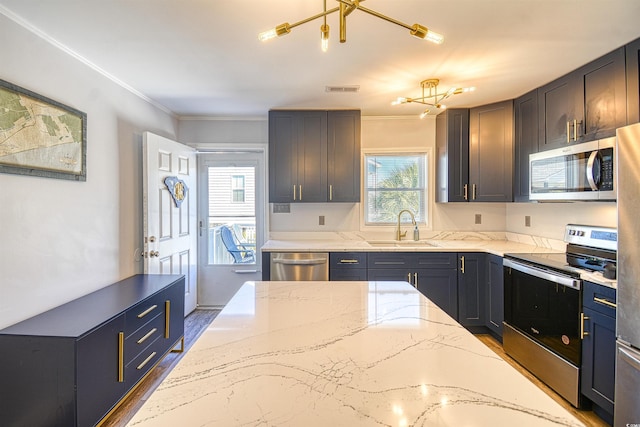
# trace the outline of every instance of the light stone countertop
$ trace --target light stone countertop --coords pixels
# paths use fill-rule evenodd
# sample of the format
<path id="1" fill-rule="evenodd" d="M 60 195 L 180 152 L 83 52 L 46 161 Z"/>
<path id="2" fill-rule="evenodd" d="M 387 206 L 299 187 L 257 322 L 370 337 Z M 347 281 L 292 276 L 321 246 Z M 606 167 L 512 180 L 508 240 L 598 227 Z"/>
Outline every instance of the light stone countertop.
<path id="1" fill-rule="evenodd" d="M 148 399 L 128 425 L 132 427 L 215 426 L 526 426 L 584 426 L 577 419 L 406 282 L 246 282 Z"/>
<path id="2" fill-rule="evenodd" d="M 330 252 L 387 252 L 391 251 L 400 252 L 485 252 L 501 256 L 507 253 L 533 253 L 564 252 L 564 248 L 558 249 L 548 246 L 541 246 L 509 240 L 478 240 L 426 239 L 415 242 L 411 240 L 403 240 L 399 242 L 392 240 L 351 240 L 310 239 L 306 240 L 268 240 L 261 249 L 265 252 L 319 252 L 323 251 Z"/>

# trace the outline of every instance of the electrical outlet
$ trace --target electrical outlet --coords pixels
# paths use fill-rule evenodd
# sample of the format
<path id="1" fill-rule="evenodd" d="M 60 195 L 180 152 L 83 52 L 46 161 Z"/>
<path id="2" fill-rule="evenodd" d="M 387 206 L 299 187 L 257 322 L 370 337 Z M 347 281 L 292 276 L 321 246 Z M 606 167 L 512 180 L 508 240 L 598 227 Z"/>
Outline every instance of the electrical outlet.
<path id="1" fill-rule="evenodd" d="M 529 216 L 525 216 L 525 227 L 531 227 L 531 217 Z"/>
<path id="2" fill-rule="evenodd" d="M 288 203 L 274 203 L 273 206 L 273 213 L 290 213 L 290 204 Z"/>
<path id="3" fill-rule="evenodd" d="M 325 217 L 326 216 L 323 215 L 319 216 L 319 225 L 325 225 Z"/>
<path id="4" fill-rule="evenodd" d="M 475 224 L 481 224 L 482 222 L 482 215 L 480 214 L 475 214 Z"/>

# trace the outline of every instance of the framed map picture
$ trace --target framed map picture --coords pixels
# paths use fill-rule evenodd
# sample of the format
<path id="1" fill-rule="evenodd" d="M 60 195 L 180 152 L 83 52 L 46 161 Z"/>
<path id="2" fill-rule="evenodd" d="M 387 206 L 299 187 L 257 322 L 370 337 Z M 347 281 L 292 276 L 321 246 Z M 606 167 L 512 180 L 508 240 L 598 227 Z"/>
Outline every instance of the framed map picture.
<path id="1" fill-rule="evenodd" d="M 0 79 L 0 172 L 81 181 L 86 181 L 86 133 L 87 115 L 82 112 Z"/>

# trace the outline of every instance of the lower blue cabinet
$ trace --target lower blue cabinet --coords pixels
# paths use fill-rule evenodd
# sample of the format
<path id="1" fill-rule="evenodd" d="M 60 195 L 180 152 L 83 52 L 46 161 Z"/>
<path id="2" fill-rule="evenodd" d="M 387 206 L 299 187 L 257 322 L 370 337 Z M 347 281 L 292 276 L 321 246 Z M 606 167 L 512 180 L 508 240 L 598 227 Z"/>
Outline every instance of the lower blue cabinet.
<path id="1" fill-rule="evenodd" d="M 615 289 L 589 282 L 584 282 L 583 297 L 583 329 L 581 379 L 581 393 L 594 403 L 594 411 L 602 418 L 610 423 L 612 422 L 614 410 L 615 367 L 616 345 L 616 324 L 615 311 L 616 293 Z"/>

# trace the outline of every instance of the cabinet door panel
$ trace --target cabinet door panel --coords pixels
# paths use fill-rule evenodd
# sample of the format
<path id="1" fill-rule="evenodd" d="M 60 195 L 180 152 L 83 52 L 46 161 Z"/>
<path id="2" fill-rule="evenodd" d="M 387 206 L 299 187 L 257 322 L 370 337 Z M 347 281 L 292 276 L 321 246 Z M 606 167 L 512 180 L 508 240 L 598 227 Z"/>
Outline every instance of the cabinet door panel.
<path id="1" fill-rule="evenodd" d="M 640 40 L 639 38 L 626 46 L 626 59 L 627 107 L 627 123 L 630 124 L 640 122 Z"/>
<path id="2" fill-rule="evenodd" d="M 408 269 L 368 269 L 368 280 L 373 281 L 403 281 L 410 282 L 413 286 L 413 277 L 414 271 L 407 268 Z"/>
<path id="3" fill-rule="evenodd" d="M 458 321 L 464 326 L 484 326 L 486 322 L 485 320 L 486 296 L 485 288 L 486 284 L 485 264 L 486 260 L 486 255 L 477 253 L 459 253 L 461 265 L 458 275 Z"/>
<path id="4" fill-rule="evenodd" d="M 488 261 L 487 274 L 488 278 L 487 283 L 488 286 L 487 291 L 487 327 L 501 338 L 502 334 L 504 315 L 504 281 L 503 258 L 495 255 L 488 255 Z"/>
<path id="5" fill-rule="evenodd" d="M 296 113 L 291 111 L 269 111 L 269 196 L 270 202 L 277 203 L 285 203 L 293 201 L 293 186 L 297 184 L 297 138 L 298 138 L 296 121 L 297 117 Z"/>
<path id="6" fill-rule="evenodd" d="M 514 182 L 513 186 L 514 194 L 514 201 L 519 202 L 529 202 L 529 155 L 538 151 L 538 98 L 537 89 L 522 96 L 514 101 L 515 124 L 514 147 L 515 152 L 514 177 Z"/>
<path id="7" fill-rule="evenodd" d="M 599 406 L 612 414 L 614 409 L 614 389 L 616 345 L 615 328 L 615 318 L 607 316 L 588 308 L 584 308 L 584 313 L 587 318 L 585 328 L 587 333 L 582 342 L 581 392 Z"/>
<path id="8" fill-rule="evenodd" d="M 418 280 L 417 285 L 417 289 L 430 300 L 454 319 L 458 321 L 458 288 L 457 271 L 454 269 L 421 269 L 416 271 Z"/>
<path id="9" fill-rule="evenodd" d="M 470 109 L 469 156 L 469 166 L 470 200 L 478 202 L 501 202 L 513 200 L 512 188 L 513 176 L 513 101 L 507 101 Z"/>
<path id="10" fill-rule="evenodd" d="M 78 425 L 86 426 L 94 425 L 109 412 L 118 400 L 125 394 L 127 378 L 123 378 L 123 382 L 119 382 L 118 378 L 119 368 L 119 363 L 124 363 L 124 355 L 119 354 L 118 334 L 125 331 L 125 315 L 122 315 L 84 336 L 77 343 L 77 397 Z"/>
<path id="11" fill-rule="evenodd" d="M 584 89 L 584 123 L 581 129 L 583 133 L 581 142 L 589 141 L 606 137 L 615 136 L 615 130 L 626 124 L 626 102 L 625 63 L 624 48 L 620 48 L 583 67 L 578 71 L 581 81 L 581 85 Z"/>
<path id="12" fill-rule="evenodd" d="M 360 202 L 360 167 L 361 157 L 360 153 L 361 125 L 361 111 L 350 111 L 328 111 L 328 158 L 327 179 L 329 187 L 328 202 Z"/>
<path id="13" fill-rule="evenodd" d="M 436 125 L 437 166 L 436 185 L 436 202 L 468 202 L 469 166 L 469 109 L 448 109 L 436 117 Z"/>
<path id="14" fill-rule="evenodd" d="M 571 74 L 562 77 L 538 89 L 539 127 L 539 149 L 542 151 L 561 147 L 567 145 L 571 133 L 571 129 L 568 130 L 567 123 L 577 117 L 578 111 L 576 96 L 577 79 L 575 74 Z M 583 112 L 579 112 L 581 117 Z"/>
<path id="15" fill-rule="evenodd" d="M 330 268 L 330 281 L 367 281 L 367 270 L 364 268 L 350 268 L 352 269 L 344 268 Z"/>
<path id="16" fill-rule="evenodd" d="M 298 186 L 297 201 L 306 202 L 327 202 L 327 111 L 307 111 L 298 113 L 300 117 L 298 123 L 297 182 Z"/>

